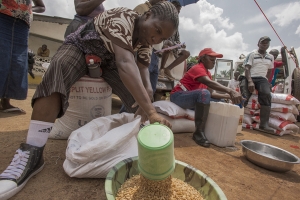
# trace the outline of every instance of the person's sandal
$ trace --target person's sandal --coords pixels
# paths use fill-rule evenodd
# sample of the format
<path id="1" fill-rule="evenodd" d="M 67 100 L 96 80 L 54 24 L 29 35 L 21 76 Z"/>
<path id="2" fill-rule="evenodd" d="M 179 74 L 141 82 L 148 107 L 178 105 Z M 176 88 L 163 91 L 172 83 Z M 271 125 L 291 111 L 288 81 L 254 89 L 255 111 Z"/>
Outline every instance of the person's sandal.
<path id="1" fill-rule="evenodd" d="M 159 72 L 158 77 L 161 78 L 166 78 L 164 73 L 164 69 L 160 69 Z"/>

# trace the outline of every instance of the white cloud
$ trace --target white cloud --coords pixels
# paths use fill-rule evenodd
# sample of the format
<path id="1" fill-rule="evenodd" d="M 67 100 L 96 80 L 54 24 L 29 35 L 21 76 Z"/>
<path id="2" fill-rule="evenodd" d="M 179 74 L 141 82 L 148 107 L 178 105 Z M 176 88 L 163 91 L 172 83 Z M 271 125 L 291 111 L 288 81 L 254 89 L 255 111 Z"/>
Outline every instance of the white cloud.
<path id="1" fill-rule="evenodd" d="M 254 29 L 251 29 L 247 30 L 248 34 L 252 34 L 259 35 L 257 34 L 262 35 L 266 35 L 264 34 L 268 32 L 269 29 L 270 31 L 270 26 L 261 26 L 263 27 L 258 27 Z M 257 39 L 258 41 L 258 38 Z"/>
<path id="2" fill-rule="evenodd" d="M 299 25 L 295 33 L 296 35 L 297 33 L 300 37 L 300 25 Z"/>
<path id="3" fill-rule="evenodd" d="M 281 12 L 275 14 L 276 19 L 274 22 L 274 23 L 279 25 L 280 26 L 286 26 L 290 24 L 294 21 L 300 20 L 300 11 L 299 13 L 300 7 L 300 2 L 292 2 L 283 7 L 281 7 Z M 280 4 L 279 6 L 276 7 L 280 7 Z"/>
<path id="4" fill-rule="evenodd" d="M 244 21 L 245 24 L 250 24 L 261 23 L 265 21 L 265 19 L 263 15 L 259 14 L 260 15 L 252 16 L 251 17 L 251 18 L 247 20 Z"/>
<path id="5" fill-rule="evenodd" d="M 234 24 L 229 22 L 229 18 L 224 18 L 221 16 L 223 13 L 223 9 L 221 8 L 216 7 L 216 6 L 209 3 L 205 0 L 201 1 L 200 1 L 196 4 L 198 5 L 200 9 L 199 22 L 202 24 L 206 24 L 212 22 L 214 22 L 217 26 L 228 29 L 232 29 L 234 26 Z"/>
<path id="6" fill-rule="evenodd" d="M 280 26 L 286 26 L 295 21 L 300 19 L 300 14 L 299 9 L 300 11 L 300 2 L 292 2 L 290 3 L 280 4 L 272 7 L 264 12 L 267 17 L 272 23 L 272 24 L 276 24 Z M 262 23 L 266 22 L 266 20 L 262 13 L 259 13 L 259 14 L 255 16 L 251 16 L 248 20 L 245 21 L 245 24 L 249 24 Z M 275 19 L 274 20 L 274 21 L 271 20 Z"/>
<path id="7" fill-rule="evenodd" d="M 217 7 L 209 3 L 205 0 L 202 0 L 197 3 L 198 6 L 194 6 L 187 10 L 183 10 L 183 11 L 180 15 L 186 17 L 180 17 L 180 21 L 179 30 L 181 38 L 181 41 L 186 42 L 187 48 L 193 56 L 198 55 L 199 51 L 205 48 L 209 47 L 218 52 L 223 54 L 225 59 L 231 59 L 236 60 L 241 53 L 245 52 L 248 47 L 248 45 L 243 42 L 243 35 L 239 32 L 233 33 L 232 35 L 228 35 L 226 31 L 227 29 L 231 29 L 235 26 L 230 22 L 229 18 L 222 17 L 223 9 Z M 187 12 L 194 12 L 193 16 Z"/>

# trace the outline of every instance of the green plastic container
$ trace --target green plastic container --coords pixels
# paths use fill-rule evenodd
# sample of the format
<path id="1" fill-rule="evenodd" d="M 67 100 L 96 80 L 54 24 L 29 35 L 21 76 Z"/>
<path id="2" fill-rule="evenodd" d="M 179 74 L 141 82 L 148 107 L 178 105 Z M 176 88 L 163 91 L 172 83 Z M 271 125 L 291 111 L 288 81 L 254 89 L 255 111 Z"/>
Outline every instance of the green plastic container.
<path id="1" fill-rule="evenodd" d="M 158 123 L 154 123 L 146 126 L 141 129 L 138 134 L 138 156 L 139 154 L 138 166 L 140 173 L 146 178 L 152 180 L 162 180 L 166 178 L 172 174 L 174 170 L 175 166 L 174 147 L 174 139 L 173 132 L 166 126 Z"/>

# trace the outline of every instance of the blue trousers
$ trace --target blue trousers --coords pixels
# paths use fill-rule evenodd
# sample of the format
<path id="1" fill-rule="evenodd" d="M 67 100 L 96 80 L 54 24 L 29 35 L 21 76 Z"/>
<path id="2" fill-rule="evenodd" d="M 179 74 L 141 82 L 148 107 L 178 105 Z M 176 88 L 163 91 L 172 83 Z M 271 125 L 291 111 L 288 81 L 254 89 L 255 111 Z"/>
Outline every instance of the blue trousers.
<path id="1" fill-rule="evenodd" d="M 28 42 L 29 26 L 25 21 L 0 13 L 0 98 L 7 98 L 11 99 L 22 100 L 26 99 L 27 95 L 28 85 L 28 78 L 27 74 L 28 66 Z"/>
<path id="2" fill-rule="evenodd" d="M 209 104 L 211 99 L 211 95 L 209 91 L 206 89 L 196 89 L 198 90 L 188 91 L 179 91 L 174 93 L 170 95 L 170 101 L 174 103 L 182 108 L 187 109 L 194 109 L 197 102 L 198 103 Z"/>
<path id="3" fill-rule="evenodd" d="M 155 93 L 156 89 L 156 87 L 158 79 L 158 72 L 159 74 L 158 70 L 159 58 L 154 52 L 156 51 L 153 49 L 151 57 L 151 61 L 150 64 L 148 68 L 150 76 L 150 80 L 153 91 L 153 95 Z"/>

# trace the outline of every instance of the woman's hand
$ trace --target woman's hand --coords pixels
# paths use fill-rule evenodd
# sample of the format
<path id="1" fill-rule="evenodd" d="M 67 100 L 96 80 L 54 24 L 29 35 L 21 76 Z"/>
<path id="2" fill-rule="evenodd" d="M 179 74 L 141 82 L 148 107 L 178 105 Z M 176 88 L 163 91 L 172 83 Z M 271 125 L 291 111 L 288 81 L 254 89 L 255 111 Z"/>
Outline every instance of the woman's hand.
<path id="1" fill-rule="evenodd" d="M 166 48 L 174 46 L 174 43 L 173 42 L 169 40 L 165 40 L 163 45 L 162 49 L 166 49 Z M 172 50 L 165 50 L 162 52 L 169 52 Z"/>
<path id="2" fill-rule="evenodd" d="M 165 48 L 173 46 L 175 44 L 173 42 L 169 40 L 165 40 L 163 45 L 164 47 Z"/>
<path id="3" fill-rule="evenodd" d="M 230 98 L 233 104 L 240 104 L 243 100 L 243 98 L 239 92 L 235 92 L 237 91 L 231 89 L 230 93 L 229 91 Z"/>
<path id="4" fill-rule="evenodd" d="M 137 117 L 135 116 L 140 115 L 141 117 L 141 122 L 143 123 L 147 121 L 148 119 L 151 124 L 152 124 L 156 122 L 160 122 L 159 123 L 167 126 L 171 129 L 172 127 L 169 121 L 160 116 L 157 112 L 152 113 L 149 117 L 146 114 L 141 108 L 140 106 L 137 111 L 135 113 L 134 117 Z"/>
<path id="5" fill-rule="evenodd" d="M 33 0 L 34 6 L 32 6 L 32 12 L 41 13 L 43 13 L 45 10 L 45 6 L 43 2 L 43 0 Z"/>
<path id="6" fill-rule="evenodd" d="M 167 126 L 171 129 L 172 127 L 169 121 L 162 117 L 156 112 L 154 113 L 153 113 L 149 116 L 148 117 L 150 123 L 152 124 L 156 122 L 160 122 L 159 123 Z"/>

